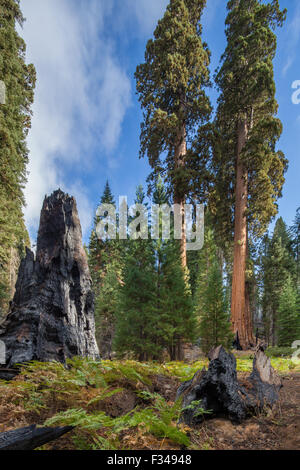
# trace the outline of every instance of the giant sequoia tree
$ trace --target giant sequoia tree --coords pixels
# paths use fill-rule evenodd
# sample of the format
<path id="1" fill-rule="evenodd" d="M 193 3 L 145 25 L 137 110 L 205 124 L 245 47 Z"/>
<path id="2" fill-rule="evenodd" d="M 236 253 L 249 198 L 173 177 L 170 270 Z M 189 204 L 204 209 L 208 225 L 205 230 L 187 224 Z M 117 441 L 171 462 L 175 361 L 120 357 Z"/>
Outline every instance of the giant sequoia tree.
<path id="1" fill-rule="evenodd" d="M 275 98 L 275 89 L 273 65 L 276 49 L 276 36 L 274 32 L 275 27 L 283 24 L 286 12 L 280 10 L 278 0 L 273 0 L 267 3 L 257 0 L 229 0 L 228 5 L 228 15 L 226 21 L 227 46 L 222 59 L 222 64 L 216 75 L 216 82 L 220 90 L 216 120 L 217 134 L 213 163 L 215 175 L 215 190 L 213 194 L 213 209 L 217 215 L 218 227 L 224 237 L 231 237 L 234 232 L 234 254 L 232 288 L 232 323 L 234 332 L 238 337 L 241 347 L 246 350 L 253 342 L 252 322 L 250 310 L 246 305 L 245 296 L 246 267 L 248 239 L 248 229 L 255 236 L 263 234 L 270 220 L 277 214 L 277 200 L 281 194 L 287 162 L 282 152 L 276 150 L 276 144 L 282 132 L 282 124 L 276 116 L 278 105 Z"/>
<path id="2" fill-rule="evenodd" d="M 18 0 L 0 0 L 0 79 L 4 82 L 6 90 L 6 103 L 0 106 L 0 272 L 0 283 L 9 269 L 12 250 L 20 247 L 29 240 L 24 224 L 22 210 L 24 203 L 23 189 L 26 181 L 26 165 L 28 161 L 28 150 L 26 144 L 26 138 L 31 122 L 31 113 L 30 109 L 34 99 L 35 73 L 34 65 L 26 65 L 25 60 L 26 45 L 16 30 L 16 23 L 22 24 L 24 20 L 21 12 Z"/>
<path id="3" fill-rule="evenodd" d="M 148 41 L 145 56 L 145 63 L 138 66 L 135 74 L 140 102 L 144 111 L 144 120 L 141 127 L 141 156 L 147 156 L 153 172 L 151 181 L 155 181 L 155 176 L 159 173 L 163 176 L 173 197 L 173 202 L 180 205 L 182 216 L 182 232 L 181 251 L 182 265 L 186 267 L 186 238 L 184 226 L 184 205 L 188 189 L 188 148 L 198 127 L 209 119 L 211 110 L 210 103 L 203 89 L 209 82 L 209 70 L 210 54 L 206 45 L 201 40 L 202 29 L 200 20 L 206 0 L 171 0 L 164 15 L 163 19 L 159 21 L 154 33 L 154 38 Z"/>

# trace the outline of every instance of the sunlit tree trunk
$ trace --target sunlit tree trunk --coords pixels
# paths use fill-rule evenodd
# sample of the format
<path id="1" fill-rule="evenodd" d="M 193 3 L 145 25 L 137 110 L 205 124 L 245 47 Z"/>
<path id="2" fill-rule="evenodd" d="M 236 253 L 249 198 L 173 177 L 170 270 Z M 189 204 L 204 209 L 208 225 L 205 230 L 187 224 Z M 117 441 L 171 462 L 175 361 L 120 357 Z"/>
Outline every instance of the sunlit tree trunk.
<path id="1" fill-rule="evenodd" d="M 247 221 L 246 214 L 248 194 L 248 172 L 241 158 L 241 154 L 247 140 L 248 134 L 247 118 L 239 122 L 238 127 L 237 159 L 236 176 L 235 203 L 234 247 L 233 277 L 232 282 L 232 291 L 231 314 L 232 327 L 241 348 L 245 350 L 250 348 L 254 343 L 253 337 L 251 311 L 249 301 L 249 297 L 246 302 L 246 270 L 247 248 Z"/>
<path id="2" fill-rule="evenodd" d="M 185 195 L 184 195 L 181 187 L 178 187 L 178 183 L 175 183 L 174 194 L 174 203 L 179 205 L 180 207 L 182 226 L 182 231 L 180 243 L 181 261 L 183 269 L 185 270 L 187 265 L 186 244 L 186 238 L 185 215 L 184 211 L 185 199 Z M 187 151 L 186 140 L 186 129 L 184 124 L 179 131 L 177 137 L 177 141 L 176 145 L 174 159 L 175 157 L 175 169 L 180 170 L 185 164 L 185 159 Z"/>

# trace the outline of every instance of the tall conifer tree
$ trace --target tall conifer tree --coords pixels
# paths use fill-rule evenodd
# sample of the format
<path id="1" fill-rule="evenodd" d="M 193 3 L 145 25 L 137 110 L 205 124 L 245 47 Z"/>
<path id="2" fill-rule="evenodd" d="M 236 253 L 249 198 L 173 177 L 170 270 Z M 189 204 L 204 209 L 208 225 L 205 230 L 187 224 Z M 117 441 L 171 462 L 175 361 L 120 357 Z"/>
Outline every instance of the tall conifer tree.
<path id="1" fill-rule="evenodd" d="M 116 330 L 114 342 L 114 346 L 118 354 L 133 354 L 135 358 L 141 361 L 146 361 L 152 359 L 158 359 L 163 347 L 159 328 L 157 296 L 157 273 L 156 268 L 155 245 L 152 240 L 136 239 L 128 242 L 124 263 L 123 273 L 122 277 L 123 281 L 120 291 L 118 306 L 116 312 Z M 135 204 L 144 204 L 145 195 L 142 186 L 137 186 Z"/>
<path id="2" fill-rule="evenodd" d="M 29 244 L 29 238 L 25 226 L 23 216 L 24 196 L 23 191 L 26 180 L 26 168 L 28 161 L 28 149 L 26 143 L 26 139 L 31 123 L 31 106 L 33 102 L 36 73 L 33 65 L 26 65 L 25 59 L 26 47 L 25 43 L 16 30 L 17 24 L 22 25 L 24 21 L 18 0 L 0 0 L 0 80 L 4 83 L 6 92 L 5 104 L 0 104 L 0 271 L 0 284 L 7 276 L 13 252 L 17 250 L 22 254 L 22 247 Z"/>
<path id="3" fill-rule="evenodd" d="M 184 268 L 186 264 L 186 238 L 184 220 L 184 205 L 188 191 L 189 145 L 193 139 L 197 128 L 209 119 L 211 111 L 209 100 L 205 94 L 204 87 L 209 81 L 209 70 L 210 54 L 206 45 L 201 40 L 202 28 L 200 22 L 201 17 L 206 0 L 170 0 L 164 17 L 159 21 L 154 33 L 154 38 L 148 41 L 145 56 L 145 63 L 138 66 L 135 74 L 140 102 L 144 112 L 144 120 L 141 127 L 141 145 L 140 156 L 147 156 L 153 171 L 150 181 L 154 181 L 158 172 L 162 174 L 164 179 L 168 184 L 168 188 L 173 197 L 173 202 L 180 205 L 182 217 L 181 261 Z"/>
<path id="4" fill-rule="evenodd" d="M 300 206 L 297 210 L 295 219 L 293 224 L 290 230 L 291 231 L 292 239 L 292 245 L 295 255 L 296 262 L 297 280 L 297 286 L 299 294 L 300 296 Z"/>
<path id="5" fill-rule="evenodd" d="M 299 339 L 300 331 L 300 312 L 298 300 L 297 295 L 297 291 L 293 282 L 290 276 L 284 286 L 279 300 L 278 315 L 278 347 L 290 347 L 294 341 Z"/>
<path id="6" fill-rule="evenodd" d="M 282 26 L 287 11 L 280 11 L 279 0 L 273 0 L 267 3 L 260 0 L 230 0 L 227 5 L 228 13 L 226 24 L 227 47 L 222 58 L 222 64 L 216 75 L 216 82 L 221 92 L 218 102 L 216 125 L 217 130 L 213 162 L 215 177 L 215 188 L 212 199 L 214 212 L 217 216 L 218 230 L 222 232 L 223 238 L 234 235 L 234 252 L 231 307 L 232 315 L 232 327 L 243 349 L 250 347 L 254 342 L 252 324 L 245 298 L 246 268 L 248 237 L 248 228 L 255 236 L 263 234 L 272 217 L 277 213 L 277 200 L 281 194 L 287 162 L 282 152 L 276 150 L 276 144 L 282 132 L 282 123 L 275 117 L 278 107 L 275 97 L 273 62 L 276 51 L 276 37 L 274 30 L 276 26 Z"/>
<path id="7" fill-rule="evenodd" d="M 161 269 L 159 283 L 159 328 L 162 332 L 164 343 L 167 348 L 171 360 L 184 360 L 183 349 L 183 342 L 191 342 L 196 339 L 196 319 L 193 308 L 192 297 L 180 260 L 180 245 L 177 240 L 170 240 L 163 243 L 161 252 L 162 258 Z"/>
<path id="8" fill-rule="evenodd" d="M 106 267 L 109 262 L 111 257 L 116 257 L 119 247 L 118 240 L 99 240 L 96 231 L 96 227 L 100 220 L 99 216 L 95 216 L 94 221 L 94 227 L 91 233 L 89 244 L 89 265 L 96 295 L 97 295 L 106 273 Z M 110 188 L 109 182 L 107 180 L 103 194 L 100 200 L 100 204 L 110 204 L 116 208 L 115 200 Z"/>
<path id="9" fill-rule="evenodd" d="M 263 280 L 263 296 L 262 300 L 263 316 L 265 328 L 266 340 L 274 346 L 278 343 L 278 327 L 280 299 L 284 288 L 290 278 L 295 286 L 295 278 L 296 268 L 295 261 L 290 250 L 291 240 L 285 225 L 280 217 L 276 223 L 272 239 L 265 237 L 265 255 L 262 260 Z"/>

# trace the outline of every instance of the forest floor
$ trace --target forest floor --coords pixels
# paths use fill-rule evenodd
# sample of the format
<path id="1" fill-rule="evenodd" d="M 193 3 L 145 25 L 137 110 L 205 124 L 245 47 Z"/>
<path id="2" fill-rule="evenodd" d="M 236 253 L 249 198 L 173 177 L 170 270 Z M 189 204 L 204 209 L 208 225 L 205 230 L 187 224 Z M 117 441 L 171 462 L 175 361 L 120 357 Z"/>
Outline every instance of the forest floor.
<path id="1" fill-rule="evenodd" d="M 143 364 L 132 361 L 109 361 L 95 362 L 83 359 L 76 358 L 69 362 L 68 369 L 57 363 L 35 363 L 25 366 L 18 377 L 9 382 L 0 381 L 0 432 L 34 424 L 50 426 L 61 425 L 75 425 L 74 430 L 53 443 L 43 446 L 43 450 L 83 449 L 108 450 L 179 450 L 183 449 L 198 450 L 296 450 L 300 450 L 300 368 L 287 359 L 273 359 L 272 364 L 281 376 L 283 383 L 279 402 L 272 410 L 268 409 L 240 424 L 234 424 L 224 418 L 208 419 L 196 428 L 190 428 L 182 424 L 177 425 L 182 405 L 175 401 L 177 389 L 182 381 L 190 379 L 195 372 L 208 364 L 205 359 L 188 364 L 179 362 L 163 364 Z M 246 355 L 237 355 L 238 378 L 242 379 L 248 375 L 252 367 L 252 358 Z"/>

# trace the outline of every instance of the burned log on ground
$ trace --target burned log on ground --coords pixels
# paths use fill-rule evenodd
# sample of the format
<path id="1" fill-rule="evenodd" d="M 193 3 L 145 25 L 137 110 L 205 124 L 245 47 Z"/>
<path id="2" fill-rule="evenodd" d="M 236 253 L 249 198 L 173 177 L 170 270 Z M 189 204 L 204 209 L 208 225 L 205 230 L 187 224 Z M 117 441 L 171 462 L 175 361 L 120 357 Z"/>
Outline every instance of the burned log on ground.
<path id="1" fill-rule="evenodd" d="M 0 380 L 9 381 L 11 380 L 19 374 L 20 370 L 16 368 L 12 369 L 4 368 L 0 368 Z"/>
<path id="2" fill-rule="evenodd" d="M 199 424 L 207 417 L 226 417 L 235 422 L 240 422 L 261 410 L 266 406 L 272 407 L 279 398 L 279 391 L 282 385 L 280 380 L 271 365 L 270 361 L 261 350 L 256 352 L 254 360 L 252 373 L 245 381 L 238 381 L 236 366 L 236 360 L 234 355 L 227 353 L 221 345 L 210 354 L 210 362 L 207 372 L 205 369 L 196 373 L 192 380 L 184 383 L 178 388 L 177 398 L 183 397 L 183 408 L 181 420 L 190 426 Z"/>
<path id="3" fill-rule="evenodd" d="M 61 437 L 65 434 L 69 432 L 74 428 L 70 426 L 63 427 L 49 428 L 37 428 L 36 425 L 26 427 L 2 433 L 0 433 L 0 450 L 11 450 L 15 451 L 20 450 L 33 450 Z"/>
<path id="4" fill-rule="evenodd" d="M 41 214 L 38 236 L 36 258 L 31 251 L 27 249 L 26 257 L 21 263 L 15 293 L 10 312 L 4 323 L 0 327 L 0 339 L 6 346 L 6 359 L 5 366 L 10 369 L 16 364 L 37 360 L 42 361 L 50 361 L 54 360 L 62 362 L 73 356 L 88 356 L 94 358 L 98 357 L 98 349 L 95 338 L 94 307 L 94 299 L 92 289 L 92 284 L 85 251 L 82 244 L 81 228 L 75 199 L 59 190 L 45 198 Z"/>

